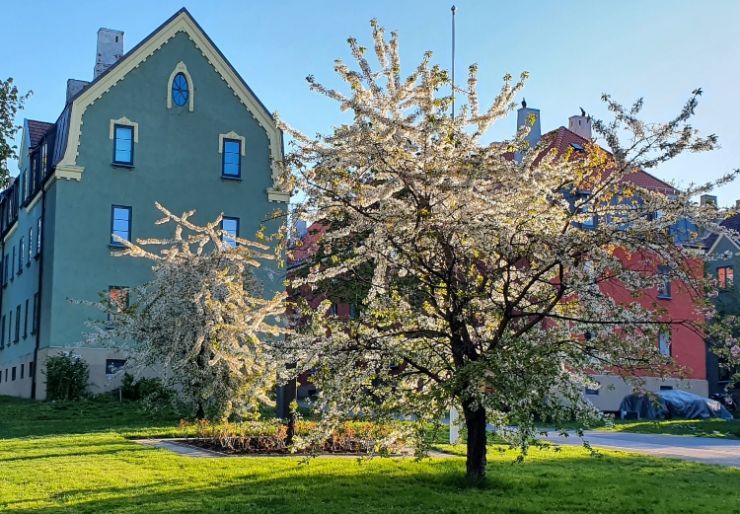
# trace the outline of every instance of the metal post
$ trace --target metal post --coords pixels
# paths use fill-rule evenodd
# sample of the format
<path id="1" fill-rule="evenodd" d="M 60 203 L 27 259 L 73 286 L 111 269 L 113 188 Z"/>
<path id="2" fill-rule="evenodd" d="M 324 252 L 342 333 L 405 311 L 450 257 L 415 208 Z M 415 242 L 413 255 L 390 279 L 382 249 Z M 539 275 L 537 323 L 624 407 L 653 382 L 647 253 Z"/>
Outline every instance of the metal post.
<path id="1" fill-rule="evenodd" d="M 458 443 L 460 438 L 459 415 L 457 410 L 453 405 L 449 412 L 449 443 L 453 445 Z"/>
<path id="2" fill-rule="evenodd" d="M 455 102 L 456 98 L 455 83 L 455 20 L 456 8 L 454 4 L 451 8 L 452 38 L 452 65 L 451 72 L 452 94 L 452 117 L 454 120 L 455 114 Z"/>

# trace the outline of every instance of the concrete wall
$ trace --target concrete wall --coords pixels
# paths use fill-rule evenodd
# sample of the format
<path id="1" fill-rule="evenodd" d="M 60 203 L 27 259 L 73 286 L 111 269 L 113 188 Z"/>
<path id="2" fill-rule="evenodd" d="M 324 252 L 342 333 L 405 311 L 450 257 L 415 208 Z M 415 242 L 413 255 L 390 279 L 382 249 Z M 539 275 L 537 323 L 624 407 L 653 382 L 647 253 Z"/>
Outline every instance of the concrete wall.
<path id="1" fill-rule="evenodd" d="M 593 377 L 601 386 L 598 391 L 598 394 L 585 394 L 585 397 L 598 408 L 603 411 L 617 411 L 623 398 L 633 392 L 633 387 L 629 384 L 619 377 L 610 375 L 598 375 Z M 703 379 L 667 379 L 663 380 L 651 377 L 645 377 L 643 387 L 648 391 L 658 393 L 662 387 L 671 387 L 676 390 L 681 390 L 693 393 L 704 397 L 708 396 L 708 388 L 707 381 Z"/>

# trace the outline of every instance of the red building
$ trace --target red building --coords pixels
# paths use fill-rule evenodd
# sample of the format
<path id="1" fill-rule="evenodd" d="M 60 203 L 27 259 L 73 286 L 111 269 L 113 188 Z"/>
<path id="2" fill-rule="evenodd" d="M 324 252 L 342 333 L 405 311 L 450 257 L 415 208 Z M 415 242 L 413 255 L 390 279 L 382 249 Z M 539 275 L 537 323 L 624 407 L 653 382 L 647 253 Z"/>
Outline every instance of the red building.
<path id="1" fill-rule="evenodd" d="M 640 298 L 636 299 L 625 288 L 614 282 L 602 284 L 601 289 L 621 303 L 627 304 L 636 301 L 646 308 L 664 310 L 663 320 L 669 328 L 661 332 L 656 341 L 656 350 L 672 357 L 678 369 L 671 378 L 663 379 L 645 374 L 643 386 L 646 390 L 654 392 L 669 389 L 680 389 L 704 396 L 708 394 L 706 375 L 706 348 L 701 330 L 703 318 L 696 305 L 698 299 L 682 284 L 676 281 L 665 281 L 662 287 L 646 290 Z M 583 152 L 586 145 L 591 143 L 591 120 L 584 114 L 569 118 L 569 128 L 560 127 L 543 135 L 539 133 L 540 127 L 539 110 L 526 107 L 524 102 L 518 113 L 518 124 L 530 123 L 533 115 L 535 120 L 528 137 L 530 145 L 534 146 L 542 140 L 547 143 L 545 152 L 554 149 L 561 154 L 568 152 Z M 616 373 L 596 375 L 592 377 L 601 385 L 598 389 L 583 391 L 588 399 L 598 408 L 605 411 L 617 411 L 624 396 L 632 392 L 632 387 Z M 313 223 L 302 236 L 300 244 L 293 246 L 289 269 L 294 273 L 310 260 L 317 250 L 319 241 L 326 228 L 319 223 Z M 638 171 L 624 178 L 636 186 L 667 195 L 677 194 L 675 188 L 646 172 Z M 660 263 L 656 257 L 643 254 L 625 255 L 622 256 L 633 270 L 642 270 L 647 273 L 659 273 Z M 333 313 L 345 317 L 352 317 L 355 306 L 347 299 L 334 301 L 332 305 Z M 293 291 L 294 295 L 307 297 L 312 306 L 316 306 L 325 298 L 311 295 L 308 290 Z M 698 257 L 695 263 L 697 276 L 703 274 L 703 263 Z M 304 392 L 312 388 L 307 377 L 303 377 L 301 385 Z M 512 154 L 512 158 L 520 157 Z"/>
<path id="2" fill-rule="evenodd" d="M 643 375 L 645 389 L 652 392 L 669 389 L 680 389 L 704 396 L 709 395 L 706 374 L 706 347 L 701 328 L 704 322 L 703 316 L 697 307 L 698 297 L 684 285 L 675 280 L 665 282 L 663 287 L 646 290 L 637 300 L 624 288 L 615 283 L 604 283 L 601 288 L 620 303 L 627 304 L 636 301 L 645 308 L 660 309 L 665 312 L 663 319 L 670 328 L 661 332 L 656 343 L 657 350 L 671 357 L 680 370 L 673 374 L 673 378 L 663 379 Z M 583 152 L 586 145 L 592 143 L 591 119 L 583 113 L 569 118 L 569 128 L 560 127 L 543 135 L 538 134 L 540 110 L 529 108 L 524 104 L 518 111 L 518 125 L 522 125 L 534 115 L 537 121 L 529 134 L 530 145 L 536 145 L 542 140 L 547 143 L 546 152 L 554 148 L 560 155 L 569 152 Z M 597 390 L 583 391 L 595 406 L 605 411 L 617 411 L 623 397 L 631 392 L 632 387 L 616 374 L 597 375 L 593 377 L 602 386 Z M 624 179 L 639 187 L 667 195 L 675 195 L 678 191 L 671 185 L 640 169 Z M 630 269 L 659 274 L 660 262 L 656 257 L 643 254 L 624 255 Z M 698 257 L 694 263 L 697 277 L 703 275 L 703 262 Z"/>

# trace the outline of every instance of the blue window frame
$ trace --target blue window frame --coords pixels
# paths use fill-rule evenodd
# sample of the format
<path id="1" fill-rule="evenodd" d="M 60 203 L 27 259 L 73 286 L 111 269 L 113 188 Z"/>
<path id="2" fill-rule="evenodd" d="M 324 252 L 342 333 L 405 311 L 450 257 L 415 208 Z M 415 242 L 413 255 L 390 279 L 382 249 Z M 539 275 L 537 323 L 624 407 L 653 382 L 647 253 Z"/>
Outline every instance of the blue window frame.
<path id="1" fill-rule="evenodd" d="M 134 162 L 134 127 L 123 125 L 114 125 L 114 142 L 113 163 L 116 164 L 127 165 L 131 166 Z"/>
<path id="2" fill-rule="evenodd" d="M 122 239 L 130 241 L 131 231 L 131 218 L 132 210 L 130 206 L 125 206 L 113 205 L 111 213 L 111 235 L 110 244 L 116 246 L 123 246 L 121 243 L 114 239 L 114 235 L 118 236 Z"/>
<path id="3" fill-rule="evenodd" d="M 15 323 L 15 327 L 14 342 L 16 343 L 19 341 L 20 337 L 20 326 L 21 310 L 21 306 L 20 304 L 16 306 Z"/>
<path id="4" fill-rule="evenodd" d="M 224 216 L 221 223 L 222 235 L 222 240 L 234 249 L 237 245 L 236 239 L 239 234 L 239 218 L 231 217 L 226 217 Z"/>
<path id="5" fill-rule="evenodd" d="M 23 261 L 25 253 L 25 247 L 24 238 L 22 237 L 21 236 L 19 244 L 18 263 L 18 269 L 17 274 L 20 275 L 23 273 Z"/>
<path id="6" fill-rule="evenodd" d="M 222 158 L 222 177 L 239 178 L 241 175 L 241 141 L 233 139 L 223 139 Z"/>
<path id="7" fill-rule="evenodd" d="M 179 73 L 173 78 L 172 89 L 172 99 L 175 105 L 182 107 L 188 103 L 189 95 L 189 88 L 187 79 L 183 73 Z"/>

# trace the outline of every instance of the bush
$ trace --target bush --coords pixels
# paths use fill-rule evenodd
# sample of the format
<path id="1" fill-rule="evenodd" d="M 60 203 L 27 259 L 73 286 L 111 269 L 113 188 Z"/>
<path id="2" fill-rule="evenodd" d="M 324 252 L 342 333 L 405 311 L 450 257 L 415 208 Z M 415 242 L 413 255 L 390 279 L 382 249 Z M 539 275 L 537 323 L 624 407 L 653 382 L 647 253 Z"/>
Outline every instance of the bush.
<path id="1" fill-rule="evenodd" d="M 52 400 L 79 400 L 84 396 L 88 385 L 89 375 L 89 366 L 81 357 L 70 352 L 65 352 L 60 354 L 49 357 L 46 362 L 46 368 L 45 373 L 47 380 L 47 399 Z"/>
<path id="2" fill-rule="evenodd" d="M 173 392 L 163 385 L 162 381 L 158 378 L 141 378 L 137 381 L 130 373 L 125 373 L 122 379 L 121 388 L 121 395 L 124 399 L 141 402 L 146 410 L 155 410 L 159 408 L 164 404 L 170 404 L 174 398 Z"/>
<path id="3" fill-rule="evenodd" d="M 348 421 L 340 424 L 328 434 L 316 439 L 318 426 L 317 422 L 298 420 L 295 427 L 295 437 L 306 439 L 307 445 L 294 448 L 302 453 L 322 452 L 329 453 L 374 454 L 396 454 L 405 450 L 406 442 L 404 426 L 398 423 L 382 424 L 364 421 Z M 287 439 L 287 426 L 278 420 L 264 421 L 211 423 L 205 420 L 199 420 L 195 425 L 195 436 L 201 440 L 195 444 L 227 453 L 287 453 L 292 451 Z M 181 423 L 181 429 L 188 425 Z"/>

